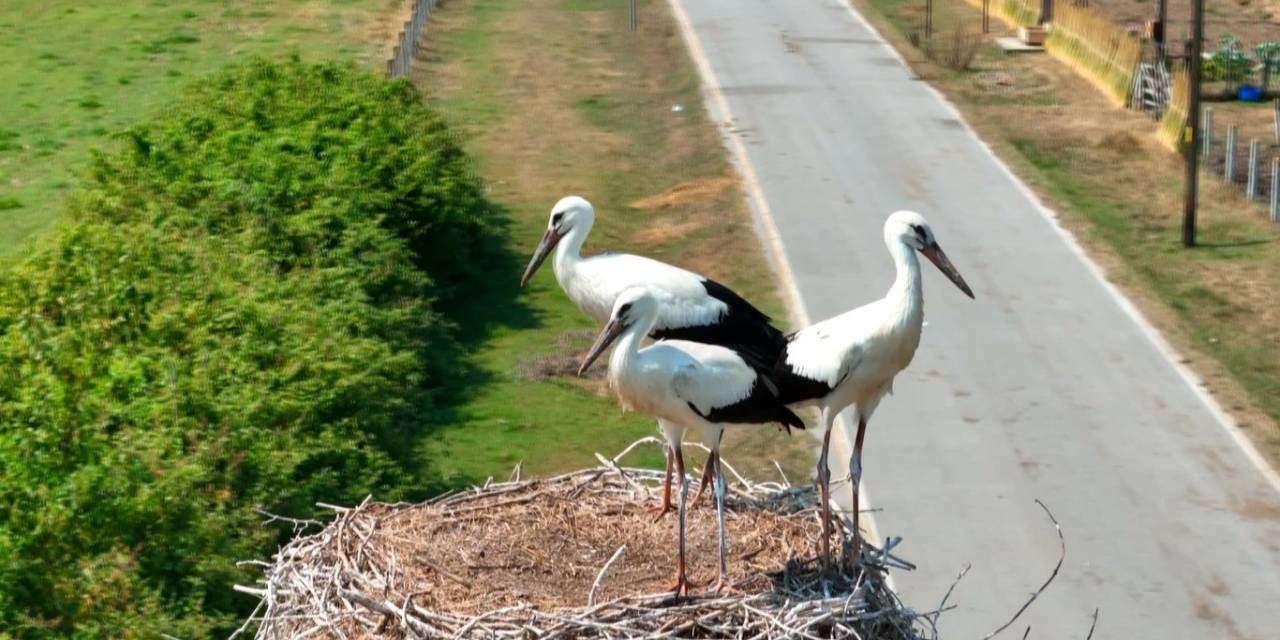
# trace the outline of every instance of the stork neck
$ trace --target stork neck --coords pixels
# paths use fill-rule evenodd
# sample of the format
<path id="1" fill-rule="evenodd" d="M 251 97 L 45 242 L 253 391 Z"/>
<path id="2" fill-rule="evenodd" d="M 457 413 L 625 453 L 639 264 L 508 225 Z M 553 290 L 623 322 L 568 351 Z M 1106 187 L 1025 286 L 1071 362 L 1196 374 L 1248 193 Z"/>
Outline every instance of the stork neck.
<path id="1" fill-rule="evenodd" d="M 576 267 L 581 258 L 581 249 L 590 231 L 592 224 L 589 220 L 572 228 L 556 246 L 553 264 L 553 269 L 559 281 Z"/>
<path id="2" fill-rule="evenodd" d="M 896 277 L 886 297 L 899 303 L 906 312 L 918 312 L 922 306 L 922 278 L 920 265 L 916 251 L 903 241 L 889 243 L 889 249 L 895 263 L 896 271 Z"/>
<path id="3" fill-rule="evenodd" d="M 633 360 L 637 356 L 642 340 L 652 329 L 657 317 L 644 319 L 633 324 L 624 330 L 614 347 L 610 357 L 610 372 L 621 372 L 627 370 Z"/>

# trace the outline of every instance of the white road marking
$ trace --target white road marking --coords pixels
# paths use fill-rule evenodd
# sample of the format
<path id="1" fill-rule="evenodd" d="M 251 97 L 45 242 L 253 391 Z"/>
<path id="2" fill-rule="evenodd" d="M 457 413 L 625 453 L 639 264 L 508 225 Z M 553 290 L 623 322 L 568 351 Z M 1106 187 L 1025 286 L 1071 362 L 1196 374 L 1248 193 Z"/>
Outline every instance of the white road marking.
<path id="1" fill-rule="evenodd" d="M 739 138 L 726 133 L 726 127 L 731 124 L 733 117 L 727 101 L 720 89 L 695 31 L 679 0 L 669 0 L 669 6 L 679 26 L 685 43 L 699 73 L 703 98 L 712 121 L 718 125 L 722 138 L 731 150 L 731 158 L 746 187 L 748 203 L 754 214 L 756 232 L 764 244 L 770 262 L 780 280 L 792 324 L 796 326 L 808 326 L 811 322 L 800 295 L 773 215 L 746 150 Z M 846 467 L 852 453 L 850 442 L 854 427 L 845 412 L 838 418 L 842 428 L 833 435 L 834 462 L 833 477 L 842 477 L 848 474 Z M 872 513 L 865 513 L 861 519 L 862 528 L 866 530 L 868 539 L 878 544 L 882 542 Z M 861 509 L 871 509 L 865 481 L 860 483 L 859 500 Z M 895 589 L 891 574 L 886 581 L 889 589 Z"/>
<path id="2" fill-rule="evenodd" d="M 1025 185 L 974 130 L 956 106 L 942 93 L 926 81 L 923 85 L 944 105 L 963 126 L 964 131 L 976 142 L 1018 189 L 1028 198 L 1070 249 L 1127 316 L 1136 324 L 1142 334 L 1151 342 L 1215 418 L 1218 424 L 1224 429 L 1276 491 L 1280 493 L 1280 475 L 1218 402 L 1207 392 L 1204 380 L 1182 363 L 1186 360 L 1141 313 L 1128 297 L 1106 278 L 1105 271 L 1090 258 L 1073 234 L 1060 224 L 1058 214 L 1044 204 L 1040 197 Z M 910 72 L 911 67 L 900 53 L 892 47 L 876 28 L 845 0 L 830 0 L 846 8 L 853 17 L 880 40 L 880 45 L 894 57 Z"/>

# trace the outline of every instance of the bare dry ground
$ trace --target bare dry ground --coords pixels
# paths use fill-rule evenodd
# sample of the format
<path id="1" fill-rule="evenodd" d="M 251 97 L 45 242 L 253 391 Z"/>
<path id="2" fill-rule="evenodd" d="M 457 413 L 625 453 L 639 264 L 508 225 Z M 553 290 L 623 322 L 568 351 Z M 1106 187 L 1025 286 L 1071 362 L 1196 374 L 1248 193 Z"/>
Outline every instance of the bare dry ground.
<path id="1" fill-rule="evenodd" d="M 1202 175 L 1198 249 L 1187 251 L 1180 246 L 1183 165 L 1180 158 L 1163 147 L 1155 137 L 1156 124 L 1140 114 L 1115 108 L 1091 85 L 1049 55 L 1006 55 L 989 45 L 983 46 L 971 70 L 955 71 L 929 61 L 903 37 L 904 26 L 914 24 L 910 5 L 892 0 L 853 0 L 907 59 L 919 76 L 940 89 L 1008 165 L 1059 214 L 1060 221 L 1080 239 L 1091 255 L 1185 357 L 1215 397 L 1274 462 L 1280 462 L 1280 335 L 1280 308 L 1274 293 L 1280 290 L 1280 226 L 1269 224 L 1262 208 L 1245 202 L 1241 189 Z M 977 32 L 981 16 L 966 5 L 951 9 L 942 30 L 956 27 Z"/>
<path id="2" fill-rule="evenodd" d="M 1237 130 L 1234 166 L 1232 180 L 1241 189 L 1245 189 L 1247 184 L 1250 142 L 1256 140 L 1259 144 L 1258 170 L 1259 196 L 1257 202 L 1260 207 L 1269 205 L 1272 159 L 1280 157 L 1280 136 L 1277 136 L 1275 111 L 1271 103 L 1250 103 L 1237 101 L 1205 103 L 1207 109 L 1212 109 L 1214 122 L 1213 143 L 1209 160 L 1206 164 L 1205 171 L 1225 177 L 1225 165 L 1226 145 L 1229 126 L 1235 126 Z"/>
<path id="3" fill-rule="evenodd" d="M 1209 47 L 1215 46 L 1221 35 L 1233 35 L 1250 45 L 1265 41 L 1280 40 L 1280 0 L 1205 0 L 1205 32 Z M 1090 0 L 1089 5 L 1118 24 L 1140 30 L 1146 21 L 1155 18 L 1158 11 L 1158 0 Z M 1168 2 L 1169 27 L 1167 31 L 1169 39 L 1178 43 L 1186 42 L 1190 33 L 1191 1 Z M 1181 51 L 1181 44 L 1177 44 L 1177 50 Z"/>

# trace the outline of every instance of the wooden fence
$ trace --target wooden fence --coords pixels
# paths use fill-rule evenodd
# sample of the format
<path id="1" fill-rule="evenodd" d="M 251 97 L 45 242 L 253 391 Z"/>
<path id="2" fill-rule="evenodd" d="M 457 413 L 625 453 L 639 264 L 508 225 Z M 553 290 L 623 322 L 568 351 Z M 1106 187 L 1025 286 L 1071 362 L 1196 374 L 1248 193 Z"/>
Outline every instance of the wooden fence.
<path id="1" fill-rule="evenodd" d="M 1091 9 L 1085 0 L 1078 3 L 1054 2 L 1046 45 L 1047 50 L 1101 89 L 1118 107 L 1126 105 L 1143 52 L 1142 41 Z M 1011 27 L 1031 26 L 1040 23 L 1042 0 L 965 0 L 981 11 L 985 1 L 991 13 Z"/>
<path id="2" fill-rule="evenodd" d="M 387 76 L 392 77 L 400 77 L 408 75 L 410 69 L 415 56 L 421 35 L 429 19 L 431 12 L 439 0 L 413 0 L 413 9 L 409 20 L 405 22 L 392 53 L 392 57 L 387 62 Z"/>
<path id="3" fill-rule="evenodd" d="M 1142 59 L 1143 45 L 1141 40 L 1089 8 L 1062 3 L 1055 6 L 1052 27 L 1046 41 L 1046 49 L 1053 55 L 1062 60 L 1095 85 L 1118 106 L 1125 106 L 1133 84 L 1136 70 Z"/>
<path id="4" fill-rule="evenodd" d="M 1188 114 L 1190 98 L 1190 83 L 1188 74 L 1185 69 L 1179 68 L 1173 72 L 1171 98 L 1166 111 L 1161 121 L 1158 133 L 1159 139 L 1171 149 L 1177 151 L 1185 147 L 1190 141 L 1186 139 L 1186 130 L 1188 122 Z"/>

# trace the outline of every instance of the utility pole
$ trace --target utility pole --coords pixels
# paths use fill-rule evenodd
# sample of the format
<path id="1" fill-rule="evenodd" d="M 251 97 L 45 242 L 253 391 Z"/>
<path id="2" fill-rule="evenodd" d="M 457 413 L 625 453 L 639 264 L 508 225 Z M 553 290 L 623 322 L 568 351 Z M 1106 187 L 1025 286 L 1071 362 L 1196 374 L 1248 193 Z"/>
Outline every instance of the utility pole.
<path id="1" fill-rule="evenodd" d="M 1167 0 L 1158 0 L 1158 14 L 1157 18 L 1158 30 L 1158 34 L 1152 34 L 1158 36 L 1157 41 L 1157 45 L 1160 62 L 1165 62 L 1167 55 L 1168 27 Z"/>
<path id="2" fill-rule="evenodd" d="M 1187 46 L 1187 66 L 1189 78 L 1188 133 L 1186 152 L 1186 189 L 1182 236 L 1183 245 L 1188 248 L 1196 246 L 1196 222 L 1198 175 L 1198 164 L 1201 142 L 1201 83 L 1204 0 L 1193 0 L 1193 35 Z"/>

